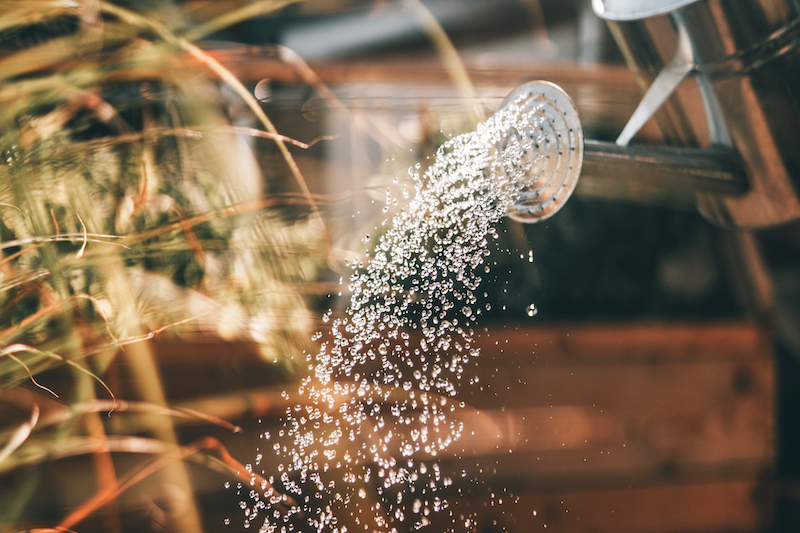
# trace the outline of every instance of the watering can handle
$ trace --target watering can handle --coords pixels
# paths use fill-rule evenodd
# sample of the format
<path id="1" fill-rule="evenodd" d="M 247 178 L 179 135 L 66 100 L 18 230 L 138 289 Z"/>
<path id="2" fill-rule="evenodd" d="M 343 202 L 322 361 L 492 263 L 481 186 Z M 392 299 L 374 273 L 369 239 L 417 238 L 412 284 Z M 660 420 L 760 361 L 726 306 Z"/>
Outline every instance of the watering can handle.
<path id="1" fill-rule="evenodd" d="M 690 40 L 683 27 L 678 27 L 679 34 L 677 50 L 673 59 L 658 75 L 653 82 L 616 141 L 618 146 L 627 146 L 630 141 L 655 113 L 680 84 L 696 67 Z"/>

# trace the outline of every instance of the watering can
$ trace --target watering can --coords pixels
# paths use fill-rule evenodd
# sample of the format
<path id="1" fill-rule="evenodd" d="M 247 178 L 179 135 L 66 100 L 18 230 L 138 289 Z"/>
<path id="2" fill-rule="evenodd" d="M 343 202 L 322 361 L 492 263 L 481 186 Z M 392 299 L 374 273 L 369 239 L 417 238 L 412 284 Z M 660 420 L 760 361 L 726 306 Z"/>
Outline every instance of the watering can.
<path id="1" fill-rule="evenodd" d="M 697 187 L 697 207 L 705 217 L 723 227 L 751 229 L 777 225 L 800 217 L 800 0 L 593 0 L 592 9 L 606 22 L 634 75 L 647 92 L 616 142 L 616 153 L 623 153 L 626 146 L 636 153 L 635 145 L 628 144 L 651 117 L 655 117 L 667 145 L 691 149 L 684 159 L 679 149 L 659 148 L 656 155 L 663 157 L 665 171 L 674 167 L 677 175 L 702 168 L 704 175 L 718 178 L 714 187 Z M 652 159 L 658 165 L 659 157 Z"/>
<path id="2" fill-rule="evenodd" d="M 679 188 L 694 192 L 699 211 L 718 226 L 753 230 L 800 219 L 800 0 L 592 0 L 595 13 L 605 20 L 645 95 L 615 143 L 575 139 L 583 145 L 582 176 L 605 177 L 604 183 L 638 180 L 654 187 Z M 574 188 L 574 175 L 567 186 L 559 186 L 563 194 L 544 193 L 559 200 L 543 208 L 535 202 L 535 193 L 528 194 L 528 206 L 511 214 L 524 222 L 538 221 L 537 210 L 549 216 L 559 209 Z M 638 131 L 653 117 L 664 137 L 663 146 L 631 143 Z M 540 90 L 535 84 L 518 89 L 506 100 L 519 97 L 520 92 Z M 558 108 L 569 115 L 575 112 L 571 102 Z"/>

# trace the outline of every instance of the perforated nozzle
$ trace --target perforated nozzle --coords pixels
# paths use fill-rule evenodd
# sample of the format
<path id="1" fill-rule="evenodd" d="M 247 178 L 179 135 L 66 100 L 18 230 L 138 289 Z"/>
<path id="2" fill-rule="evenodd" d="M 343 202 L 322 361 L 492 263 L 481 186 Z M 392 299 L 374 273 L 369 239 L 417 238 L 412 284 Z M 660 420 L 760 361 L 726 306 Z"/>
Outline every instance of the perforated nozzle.
<path id="1" fill-rule="evenodd" d="M 510 110 L 523 120 L 516 122 L 528 126 L 512 128 L 498 143 L 497 147 L 501 154 L 511 145 L 525 147 L 522 161 L 524 176 L 514 176 L 523 186 L 518 198 L 508 214 L 511 218 L 526 223 L 534 223 L 548 218 L 557 212 L 572 194 L 582 167 L 584 146 L 582 130 L 576 107 L 567 94 L 557 85 L 544 81 L 534 81 L 521 86 L 509 94 L 501 106 L 500 110 Z"/>

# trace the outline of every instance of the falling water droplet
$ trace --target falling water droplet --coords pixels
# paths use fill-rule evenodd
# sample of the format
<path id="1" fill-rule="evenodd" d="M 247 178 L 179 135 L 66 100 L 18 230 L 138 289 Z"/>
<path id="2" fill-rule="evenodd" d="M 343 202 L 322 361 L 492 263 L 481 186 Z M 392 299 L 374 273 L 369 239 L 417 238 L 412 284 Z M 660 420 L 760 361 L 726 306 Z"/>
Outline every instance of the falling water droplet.
<path id="1" fill-rule="evenodd" d="M 271 81 L 268 77 L 259 81 L 256 85 L 254 89 L 254 95 L 256 99 L 260 101 L 265 102 L 270 100 L 272 95 L 271 85 Z"/>
<path id="2" fill-rule="evenodd" d="M 532 317 L 537 315 L 538 313 L 538 309 L 535 304 L 532 303 L 526 307 L 526 312 L 529 317 Z"/>

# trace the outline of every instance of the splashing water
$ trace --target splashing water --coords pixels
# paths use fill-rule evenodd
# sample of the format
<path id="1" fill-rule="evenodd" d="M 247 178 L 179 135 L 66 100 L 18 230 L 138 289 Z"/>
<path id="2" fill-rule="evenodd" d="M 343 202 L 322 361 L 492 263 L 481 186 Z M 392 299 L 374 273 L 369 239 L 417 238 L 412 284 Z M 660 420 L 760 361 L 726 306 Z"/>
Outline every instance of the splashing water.
<path id="1" fill-rule="evenodd" d="M 273 444 L 282 461 L 275 484 L 281 493 L 269 488 L 264 495 L 250 491 L 255 503 L 245 507 L 247 526 L 263 509 L 267 514 L 261 532 L 304 530 L 337 533 L 359 530 L 396 532 L 398 522 L 417 529 L 430 523 L 430 514 L 448 506 L 441 492 L 453 482 L 441 472 L 437 460 L 459 437 L 463 429 L 457 413 L 465 405 L 457 399 L 457 388 L 468 363 L 478 356 L 472 328 L 480 309 L 477 293 L 488 252 L 487 236 L 498 237 L 493 226 L 512 209 L 520 210 L 520 196 L 551 198 L 574 186 L 574 179 L 559 184 L 550 178 L 554 170 L 577 174 L 580 164 L 581 136 L 553 105 L 536 100 L 526 90 L 475 130 L 441 145 L 431 166 L 420 176 L 419 165 L 409 171 L 415 186 L 413 198 L 393 219 L 391 228 L 380 238 L 367 265 L 358 264 L 350 279 L 351 301 L 345 317 L 331 319 L 330 311 L 323 319 L 331 324 L 329 336 L 315 357 L 308 356 L 310 375 L 302 381 L 295 404 L 287 410 L 280 436 L 289 440 Z M 548 185 L 552 193 L 542 195 Z"/>

